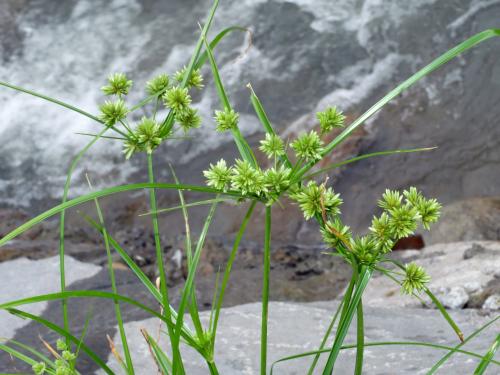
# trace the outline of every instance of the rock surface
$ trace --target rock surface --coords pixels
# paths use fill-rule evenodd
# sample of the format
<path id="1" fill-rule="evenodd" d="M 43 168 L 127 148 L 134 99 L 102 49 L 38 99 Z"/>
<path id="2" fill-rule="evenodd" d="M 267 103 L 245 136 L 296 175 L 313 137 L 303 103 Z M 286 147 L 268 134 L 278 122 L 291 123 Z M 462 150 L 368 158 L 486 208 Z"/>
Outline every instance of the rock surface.
<path id="1" fill-rule="evenodd" d="M 269 333 L 268 360 L 270 364 L 286 356 L 316 349 L 337 306 L 336 302 L 325 302 L 306 304 L 298 304 L 274 302 L 269 304 Z M 255 303 L 224 309 L 221 314 L 215 359 L 221 374 L 253 375 L 259 372 L 260 336 L 260 303 Z M 366 342 L 397 341 L 410 341 L 429 342 L 451 346 L 459 344 L 457 337 L 437 311 L 392 307 L 394 308 L 367 307 L 365 312 Z M 365 352 L 365 364 L 363 374 L 375 375 L 400 374 L 416 375 L 423 374 L 444 355 L 445 351 L 431 350 L 422 347 L 386 346 L 384 347 L 368 347 Z M 139 331 L 144 328 L 153 335 L 158 329 L 158 321 L 153 319 L 126 324 L 126 329 L 131 340 L 135 364 L 145 374 L 153 374 L 156 370 L 148 349 Z M 474 310 L 454 311 L 452 316 L 467 335 L 492 318 L 491 316 L 480 316 Z M 441 369 L 440 374 L 472 374 L 479 360 L 455 354 Z M 500 329 L 500 323 L 497 322 L 464 348 L 479 353 L 485 353 Z M 273 374 L 302 375 L 306 373 L 312 359 L 307 358 L 276 364 Z M 187 373 L 191 375 L 207 375 L 207 367 L 194 351 L 184 347 L 183 352 Z M 350 350 L 342 353 L 335 369 L 336 374 L 352 374 L 356 351 Z M 119 371 L 119 366 L 111 355 L 108 363 L 114 371 Z M 351 331 L 344 343 L 355 343 L 355 332 Z M 488 374 L 498 374 L 498 368 L 491 365 Z M 209 311 L 201 315 L 205 324 L 209 318 Z M 166 343 L 164 336 L 161 342 Z"/>
<path id="2" fill-rule="evenodd" d="M 476 241 L 472 242 L 461 242 L 431 245 L 419 251 L 411 250 L 397 252 L 396 257 L 405 262 L 414 261 L 425 268 L 431 278 L 429 286 L 434 293 L 443 303 L 445 307 L 454 309 L 466 307 L 481 308 L 489 296 L 500 292 L 500 242 L 490 241 Z M 421 304 L 418 300 L 401 294 L 399 286 L 389 279 L 376 275 L 367 288 L 365 299 L 369 305 L 384 306 L 390 304 L 415 307 Z"/>

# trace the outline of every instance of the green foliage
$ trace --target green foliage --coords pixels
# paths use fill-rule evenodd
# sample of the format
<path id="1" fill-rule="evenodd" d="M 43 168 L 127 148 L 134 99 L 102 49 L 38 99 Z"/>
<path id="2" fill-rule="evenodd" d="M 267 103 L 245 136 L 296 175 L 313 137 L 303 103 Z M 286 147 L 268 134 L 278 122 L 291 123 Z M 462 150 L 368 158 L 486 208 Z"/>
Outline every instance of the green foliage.
<path id="1" fill-rule="evenodd" d="M 118 96 L 127 95 L 133 83 L 130 79 L 129 81 L 127 77 L 124 73 L 114 73 L 108 77 L 108 85 L 103 86 L 101 89 L 105 95 L 116 95 Z"/>
<path id="2" fill-rule="evenodd" d="M 230 108 L 226 108 L 222 111 L 219 110 L 215 111 L 215 120 L 217 125 L 216 130 L 219 132 L 224 132 L 237 129 L 238 124 L 239 114 Z"/>
<path id="3" fill-rule="evenodd" d="M 403 293 L 411 295 L 422 291 L 430 280 L 430 278 L 422 267 L 412 262 L 406 265 L 405 270 L 405 276 L 402 282 L 401 287 Z"/>
<path id="4" fill-rule="evenodd" d="M 321 112 L 317 112 L 316 116 L 320 124 L 322 134 L 326 134 L 335 128 L 340 128 L 344 127 L 345 117 L 342 112 L 335 107 L 328 107 L 325 111 Z"/>
<path id="5" fill-rule="evenodd" d="M 302 159 L 308 161 L 317 161 L 321 159 L 321 154 L 323 151 L 323 143 L 320 138 L 316 131 L 313 130 L 309 133 L 305 133 L 299 136 L 295 141 L 291 143 L 291 146 L 294 150 L 297 158 Z"/>
<path id="6" fill-rule="evenodd" d="M 108 126 L 112 126 L 126 118 L 126 117 L 129 112 L 128 108 L 126 107 L 125 102 L 121 99 L 114 101 L 105 101 L 105 103 L 100 106 L 101 113 L 100 118 L 104 124 Z"/>
<path id="7" fill-rule="evenodd" d="M 204 357 L 211 375 L 218 374 L 214 356 L 218 319 L 230 273 L 241 240 L 257 204 L 265 204 L 265 214 L 261 333 L 261 374 L 267 374 L 267 326 L 270 271 L 272 205 L 286 194 L 298 204 L 306 220 L 316 219 L 325 244 L 352 267 L 352 279 L 320 347 L 322 352 L 338 317 L 333 345 L 329 350 L 323 373 L 331 374 L 354 315 L 357 314 L 357 333 L 355 374 L 362 374 L 364 342 L 362 297 L 373 272 L 378 271 L 399 283 L 404 293 L 413 295 L 425 291 L 450 325 L 462 339 L 461 332 L 439 302 L 426 286 L 430 279 L 423 268 L 413 263 L 404 266 L 386 257 L 397 240 L 414 233 L 420 225 L 427 230 L 438 220 L 441 206 L 435 199 L 427 199 L 414 187 L 402 192 L 386 190 L 378 204 L 382 212 L 373 218 L 367 233 L 363 235 L 354 234 L 342 221 L 340 210 L 342 199 L 326 181 L 320 184 L 312 179 L 317 174 L 348 163 L 379 155 L 430 150 L 424 149 L 382 151 L 356 157 L 305 175 L 359 126 L 397 95 L 440 66 L 471 47 L 489 38 L 500 35 L 500 30 L 490 30 L 477 34 L 435 60 L 390 92 L 325 146 L 320 136 L 344 126 L 345 116 L 334 106 L 316 114 L 322 134 L 313 131 L 301 135 L 290 143 L 296 157 L 296 165 L 292 164 L 283 141 L 273 129 L 261 103 L 250 86 L 250 99 L 266 133 L 258 148 L 270 159 L 274 159 L 273 165 L 267 168 L 259 166 L 252 150 L 238 128 L 239 115 L 232 109 L 212 52 L 223 37 L 232 31 L 245 29 L 234 27 L 223 30 L 209 43 L 207 37 L 218 2 L 215 1 L 188 64 L 173 75 L 176 85 L 172 87 L 168 74 L 162 74 L 147 82 L 145 89 L 149 97 L 129 108 L 123 99 L 132 88 L 132 82 L 122 73 L 111 74 L 102 90 L 106 95 L 116 95 L 115 101 L 107 101 L 100 106 L 100 116 L 95 116 L 71 105 L 38 93 L 3 82 L 0 85 L 44 99 L 78 113 L 103 125 L 103 129 L 77 156 L 72 163 L 65 186 L 62 204 L 42 213 L 0 239 L 0 246 L 52 215 L 61 214 L 60 229 L 60 247 L 61 293 L 33 297 L 1 304 L 0 309 L 7 309 L 14 315 L 40 323 L 66 339 L 58 341 L 54 363 L 28 346 L 21 347 L 36 360 L 3 344 L 0 348 L 31 366 L 35 374 L 76 375 L 75 364 L 80 349 L 106 373 L 113 373 L 101 359 L 80 340 L 71 335 L 66 302 L 71 298 L 106 298 L 113 304 L 127 303 L 157 318 L 165 324 L 170 346 L 166 348 L 146 333 L 145 339 L 160 370 L 175 375 L 185 375 L 180 344 L 181 340 Z M 177 181 L 173 184 L 154 182 L 153 153 L 162 142 L 172 138 L 177 130 L 188 131 L 201 125 L 201 118 L 191 104 L 190 88 L 202 88 L 204 82 L 199 70 L 207 59 L 211 65 L 215 86 L 224 110 L 214 112 L 218 132 L 230 131 L 241 156 L 230 167 L 223 158 L 203 172 L 208 187 L 182 184 Z M 85 220 L 103 236 L 108 254 L 112 246 L 160 306 L 159 312 L 127 297 L 100 291 L 65 291 L 64 250 L 64 210 L 95 199 L 100 224 L 84 214 Z M 188 262 L 188 277 L 182 290 L 178 310 L 170 305 L 158 222 L 155 189 L 178 189 L 188 233 L 187 208 L 208 202 L 212 204 L 193 254 L 190 245 L 186 247 Z M 160 283 L 158 289 L 127 253 L 106 230 L 96 198 L 135 189 L 149 189 L 150 205 Z M 229 198 L 240 201 L 249 200 L 250 206 L 237 235 L 224 275 L 221 289 L 215 287 L 214 306 L 208 328 L 204 328 L 199 318 L 195 290 L 195 278 L 205 239 L 217 204 Z M 108 188 L 67 201 L 71 176 L 80 159 L 94 143 L 107 138 L 123 140 L 126 159 L 138 152 L 147 152 L 149 182 Z M 31 314 L 13 308 L 17 306 L 49 300 L 62 300 L 64 328 Z M 127 362 L 121 365 L 128 375 L 134 375 L 133 363 L 128 358 L 127 340 L 121 318 L 117 311 L 120 334 Z M 215 199 L 186 203 L 182 194 L 183 189 L 216 195 Z M 139 109 L 147 114 L 132 131 L 127 116 Z M 498 337 L 478 367 L 483 372 L 492 359 L 499 342 Z M 165 119 L 157 120 L 157 112 L 160 99 L 170 110 Z M 404 274 L 384 269 L 383 265 L 390 261 L 401 268 Z M 432 374 L 457 350 L 457 346 L 430 370 Z M 190 323 L 184 321 L 184 315 L 188 310 L 195 329 L 191 331 Z M 103 135 L 108 130 L 118 134 L 120 138 Z M 312 373 L 318 361 L 316 357 L 308 373 Z"/>
<path id="8" fill-rule="evenodd" d="M 159 95 L 163 93 L 169 86 L 169 76 L 166 74 L 160 74 L 149 81 L 147 82 L 146 87 L 146 92 L 150 95 Z"/>

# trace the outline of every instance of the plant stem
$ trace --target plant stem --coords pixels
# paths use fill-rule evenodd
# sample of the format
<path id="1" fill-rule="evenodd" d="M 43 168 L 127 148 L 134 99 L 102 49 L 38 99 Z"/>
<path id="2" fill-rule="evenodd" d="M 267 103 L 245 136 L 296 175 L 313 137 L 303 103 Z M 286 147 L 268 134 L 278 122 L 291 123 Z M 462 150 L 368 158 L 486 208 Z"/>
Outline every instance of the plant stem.
<path id="1" fill-rule="evenodd" d="M 357 336 L 356 357 L 355 370 L 354 375 L 361 375 L 363 366 L 364 348 L 364 320 L 362 303 L 362 299 L 361 297 L 357 307 Z"/>
<path id="2" fill-rule="evenodd" d="M 218 369 L 213 361 L 207 361 L 208 369 L 209 367 L 210 373 L 212 375 L 219 375 Z"/>
<path id="3" fill-rule="evenodd" d="M 165 317 L 168 321 L 171 321 L 170 306 L 168 293 L 166 276 L 164 268 L 163 251 L 161 245 L 158 220 L 155 189 L 149 189 L 150 203 L 150 208 L 153 213 L 152 216 L 152 220 L 157 261 L 160 280 L 160 290 L 162 297 L 162 304 Z M 177 368 L 177 363 L 182 361 L 181 360 L 179 349 L 177 345 L 174 345 L 174 332 L 171 325 L 167 325 L 168 332 L 172 346 L 174 375 Z M 152 153 L 148 153 L 148 177 L 150 183 L 154 183 L 154 177 Z"/>
<path id="4" fill-rule="evenodd" d="M 260 375 L 265 375 L 267 371 L 267 340 L 268 318 L 269 287 L 270 265 L 270 251 L 271 229 L 271 207 L 266 205 L 265 218 L 265 232 L 264 249 L 263 272 L 262 299 L 262 310 L 261 333 L 261 347 L 260 370 Z"/>

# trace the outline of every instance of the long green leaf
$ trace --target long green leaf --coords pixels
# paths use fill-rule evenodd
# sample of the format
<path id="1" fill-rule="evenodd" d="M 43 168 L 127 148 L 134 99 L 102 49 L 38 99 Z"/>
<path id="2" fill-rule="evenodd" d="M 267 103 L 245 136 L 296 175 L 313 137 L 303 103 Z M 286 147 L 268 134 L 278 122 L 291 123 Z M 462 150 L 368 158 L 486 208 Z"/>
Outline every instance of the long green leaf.
<path id="1" fill-rule="evenodd" d="M 397 154 L 406 153 L 421 152 L 434 150 L 438 147 L 426 147 L 428 148 L 423 148 L 405 149 L 384 151 L 371 153 L 366 154 L 358 156 L 336 163 L 327 166 L 318 170 L 313 173 L 309 174 L 302 178 L 307 179 L 314 177 L 341 166 L 355 162 L 369 158 L 380 156 L 392 155 Z"/>
<path id="2" fill-rule="evenodd" d="M 500 316 L 498 316 L 491 320 L 479 328 L 470 335 L 462 342 L 453 348 L 434 365 L 427 373 L 427 375 L 435 374 L 438 369 L 454 354 L 459 351 L 459 349 L 487 328 L 498 320 Z"/>
<path id="3" fill-rule="evenodd" d="M 76 345 L 80 345 L 81 350 L 87 354 L 100 368 L 110 375 L 114 375 L 114 374 L 104 361 L 99 358 L 95 352 L 91 350 L 88 346 L 80 342 L 80 340 L 72 335 L 67 331 L 55 324 L 42 318 L 20 310 L 12 308 L 8 308 L 8 311 L 13 314 L 22 318 L 31 320 L 43 325 L 49 329 L 57 333 L 68 340 L 70 342 Z"/>
<path id="4" fill-rule="evenodd" d="M 169 375 L 172 371 L 172 364 L 170 360 L 164 351 L 160 348 L 155 339 L 150 336 L 147 331 L 143 329 L 141 331 L 150 348 L 151 348 L 154 356 L 155 361 L 157 364 L 160 370 L 163 375 Z"/>
<path id="5" fill-rule="evenodd" d="M 357 375 L 361 375 L 363 367 L 365 339 L 364 336 L 364 319 L 362 303 L 362 297 L 359 302 L 356 310 L 357 322 L 357 340 L 355 369 L 354 374 Z"/>
<path id="6" fill-rule="evenodd" d="M 260 368 L 260 375 L 266 375 L 267 371 L 267 354 L 268 308 L 269 299 L 270 279 L 270 260 L 271 228 L 271 207 L 266 205 L 265 222 L 265 229 L 263 269 L 262 298 L 261 330 L 261 345 Z"/>
<path id="7" fill-rule="evenodd" d="M 454 348 L 449 346 L 437 344 L 423 342 L 403 341 L 398 342 L 375 342 L 365 343 L 365 347 L 392 346 L 408 346 L 425 347 L 442 350 L 453 350 Z M 326 349 L 306 352 L 288 356 L 283 358 L 279 359 L 272 364 L 271 368 L 270 375 L 272 375 L 274 367 L 276 364 L 292 360 L 320 354 L 330 352 L 332 348 L 324 348 Z M 457 349 L 456 352 L 458 353 L 477 358 L 482 358 L 482 355 L 473 352 Z M 349 345 L 343 345 L 341 350 L 345 350 L 352 349 L 356 348 L 357 344 L 351 344 Z M 491 363 L 500 366 L 500 361 L 491 360 Z"/>
<path id="8" fill-rule="evenodd" d="M 500 29 L 488 29 L 473 36 L 446 52 L 396 87 L 387 94 L 350 125 L 340 134 L 326 146 L 322 153 L 322 157 L 328 154 L 369 118 L 376 113 L 389 102 L 421 79 L 434 71 L 444 64 L 451 60 L 462 53 L 482 42 L 494 37 L 500 36 Z M 303 175 L 314 166 L 315 162 L 311 162 L 302 168 L 298 174 L 299 176 Z"/>
<path id="9" fill-rule="evenodd" d="M 232 268 L 240 243 L 245 232 L 256 205 L 256 201 L 252 201 L 250 205 L 244 218 L 237 234 L 228 260 L 226 266 L 223 278 L 221 285 L 221 289 L 218 297 L 215 309 L 213 323 L 211 327 L 212 339 L 212 353 L 214 353 L 215 342 L 220 311 L 222 307 L 225 294 L 227 286 L 229 281 Z"/>
<path id="10" fill-rule="evenodd" d="M 484 356 L 478 366 L 475 370 L 474 375 L 483 375 L 493 358 L 500 345 L 500 334 L 499 334 L 488 351 Z"/>
<path id="11" fill-rule="evenodd" d="M 336 334 L 335 341 L 322 374 L 325 375 L 330 375 L 333 371 L 334 366 L 344 340 L 347 334 L 350 324 L 352 321 L 353 317 L 363 293 L 371 277 L 372 271 L 362 266 L 353 296 L 349 304 L 346 315 L 346 319 L 342 321 Z"/>
<path id="12" fill-rule="evenodd" d="M 35 225 L 48 218 L 66 209 L 90 201 L 94 199 L 122 192 L 144 189 L 158 189 L 183 190 L 201 192 L 246 198 L 239 193 L 240 192 L 230 191 L 223 192 L 215 189 L 208 188 L 203 186 L 189 185 L 182 184 L 182 185 L 163 183 L 139 183 L 135 184 L 123 185 L 104 189 L 81 196 L 58 205 L 42 213 L 18 227 L 0 239 L 0 246 L 4 245 L 5 243 L 21 234 Z"/>

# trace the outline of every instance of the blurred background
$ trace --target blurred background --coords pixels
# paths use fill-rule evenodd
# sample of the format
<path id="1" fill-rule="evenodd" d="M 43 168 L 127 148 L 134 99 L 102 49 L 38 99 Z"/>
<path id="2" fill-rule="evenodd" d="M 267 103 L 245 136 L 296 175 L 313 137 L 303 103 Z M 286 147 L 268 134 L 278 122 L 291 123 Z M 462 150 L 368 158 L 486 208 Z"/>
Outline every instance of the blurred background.
<path id="1" fill-rule="evenodd" d="M 252 33 L 232 33 L 214 51 L 231 101 L 240 115 L 242 132 L 254 147 L 264 135 L 249 100 L 247 83 L 251 83 L 275 127 L 285 139 L 317 126 L 314 113 L 334 104 L 345 112 L 349 123 L 396 85 L 429 62 L 468 37 L 487 28 L 500 26 L 500 0 L 251 0 L 221 1 L 210 35 L 232 25 L 246 26 Z M 403 148 L 438 146 L 431 152 L 379 157 L 355 163 L 331 172 L 329 183 L 342 195 L 344 219 L 357 232 L 365 232 L 376 209 L 376 201 L 386 188 L 399 189 L 415 186 L 444 205 L 443 219 L 431 234 L 424 233 L 399 247 L 412 249 L 443 242 L 500 239 L 500 40 L 489 40 L 447 64 L 386 106 L 331 155 L 324 165 L 365 153 Z M 100 90 L 110 72 L 125 72 L 135 83 L 127 102 L 134 104 L 145 97 L 145 82 L 159 73 L 174 73 L 187 63 L 199 34 L 198 22 L 202 22 L 212 2 L 199 0 L 91 0 L 1 0 L 0 5 L 0 79 L 66 101 L 95 114 L 105 98 Z M 0 86 L 0 236 L 61 200 L 66 173 L 73 157 L 91 138 L 78 133 L 98 133 L 99 125 L 75 113 L 36 98 Z M 304 220 L 297 207 L 285 202 L 283 208 L 275 206 L 273 234 L 273 299 L 309 300 L 334 298 L 342 289 L 348 272 L 336 259 L 322 255 L 321 239 L 315 225 Z M 192 134 L 192 139 L 164 144 L 155 154 L 155 167 L 160 181 L 173 182 L 167 163 L 172 163 L 182 183 L 204 184 L 202 171 L 221 157 L 231 160 L 238 154 L 231 137 L 216 133 L 212 112 L 220 107 L 209 68 L 203 67 L 206 88 L 192 97 L 203 118 L 203 126 Z M 145 192 L 139 192 L 102 199 L 110 231 L 151 277 L 155 278 L 154 249 L 149 218 L 137 216 L 149 210 Z M 126 162 L 119 142 L 103 139 L 92 148 L 75 170 L 70 192 L 71 198 L 88 192 L 85 172 L 97 188 L 147 180 L 145 159 L 138 155 Z M 209 308 L 215 272 L 224 264 L 246 207 L 221 206 L 211 227 L 200 275 L 201 299 Z M 227 297 L 230 305 L 259 299 L 260 293 L 259 275 L 263 214 L 258 209 L 244 240 L 236 269 L 241 284 Z M 57 218 L 34 228 L 14 243 L 0 249 L 0 262 L 19 258 L 42 259 L 57 254 Z M 96 265 L 105 264 L 105 254 L 99 238 L 72 209 L 67 224 L 67 252 L 78 260 Z M 171 212 L 160 217 L 172 286 L 183 280 L 185 269 L 174 261 L 183 247 L 184 224 L 181 217 Z M 190 210 L 193 230 L 196 234 L 207 212 L 205 206 Z M 177 193 L 159 192 L 161 208 L 178 205 Z M 199 199 L 200 195 L 188 194 L 188 201 Z M 94 215 L 92 206 L 79 208 Z"/>

